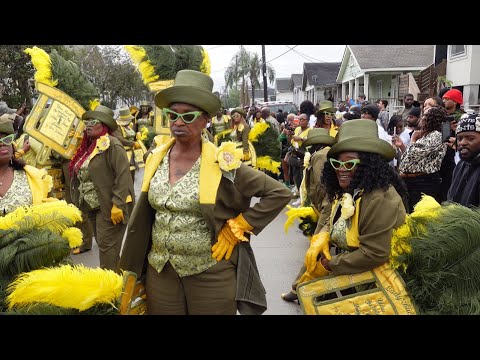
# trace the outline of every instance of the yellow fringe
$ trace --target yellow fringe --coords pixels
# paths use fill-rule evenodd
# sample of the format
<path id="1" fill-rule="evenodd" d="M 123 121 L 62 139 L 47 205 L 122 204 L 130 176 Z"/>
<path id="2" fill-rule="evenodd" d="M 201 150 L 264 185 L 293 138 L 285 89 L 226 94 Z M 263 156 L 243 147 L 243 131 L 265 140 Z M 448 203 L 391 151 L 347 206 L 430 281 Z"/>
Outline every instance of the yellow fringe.
<path id="1" fill-rule="evenodd" d="M 208 53 L 207 52 L 203 47 L 202 50 L 202 57 L 203 57 L 201 66 L 200 67 L 200 71 L 208 75 L 210 75 L 211 71 L 211 65 Z"/>
<path id="2" fill-rule="evenodd" d="M 277 161 L 271 160 L 273 159 L 269 156 L 260 156 L 262 157 L 257 157 L 257 161 L 256 166 L 257 169 L 266 170 L 278 175 L 280 174 L 280 170 L 281 163 Z"/>
<path id="3" fill-rule="evenodd" d="M 129 54 L 131 58 L 134 63 L 138 68 L 142 76 L 143 81 L 146 86 L 149 83 L 158 80 L 159 76 L 155 74 L 155 70 L 152 64 L 148 58 L 148 56 L 144 48 L 140 46 L 130 45 L 124 45 L 125 49 Z"/>
<path id="4" fill-rule="evenodd" d="M 121 295 L 123 284 L 123 277 L 111 270 L 96 268 L 88 268 L 81 265 L 72 266 L 70 265 L 64 265 L 58 267 L 41 269 L 21 274 L 14 282 L 9 285 L 7 290 L 9 294 L 7 298 L 8 308 L 27 306 L 36 303 L 44 303 L 66 308 L 73 308 L 82 311 L 86 310 L 97 304 L 105 303 L 115 306 L 115 302 Z"/>
<path id="5" fill-rule="evenodd" d="M 284 225 L 284 229 L 285 233 L 288 233 L 288 230 L 292 224 L 293 224 L 296 219 L 303 218 L 310 216 L 313 220 L 314 222 L 318 221 L 318 216 L 317 214 L 312 207 L 304 207 L 294 208 L 288 205 L 287 204 L 288 211 L 284 213 L 287 215 L 287 219 Z"/>
<path id="6" fill-rule="evenodd" d="M 35 46 L 32 48 L 26 48 L 24 51 L 26 54 L 31 56 L 31 61 L 36 70 L 34 77 L 36 81 L 53 87 L 57 85 L 58 81 L 52 78 L 52 63 L 49 54 L 42 49 Z"/>
<path id="7" fill-rule="evenodd" d="M 249 141 L 253 143 L 253 142 L 257 142 L 260 135 L 261 135 L 266 131 L 269 126 L 267 123 L 263 122 L 264 123 L 257 122 L 251 130 L 249 134 Z"/>
<path id="8" fill-rule="evenodd" d="M 79 228 L 73 227 L 71 227 L 64 230 L 61 236 L 67 240 L 71 249 L 81 246 L 83 241 L 82 240 L 83 236 L 82 232 Z"/>

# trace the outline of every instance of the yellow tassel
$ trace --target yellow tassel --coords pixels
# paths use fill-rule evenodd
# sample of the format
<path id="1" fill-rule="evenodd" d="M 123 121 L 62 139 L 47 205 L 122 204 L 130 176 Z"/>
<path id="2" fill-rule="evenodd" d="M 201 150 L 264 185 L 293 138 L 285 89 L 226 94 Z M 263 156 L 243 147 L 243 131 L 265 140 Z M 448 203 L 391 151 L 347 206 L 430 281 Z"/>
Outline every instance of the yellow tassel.
<path id="1" fill-rule="evenodd" d="M 209 56 L 206 50 L 202 48 L 202 63 L 200 67 L 200 71 L 208 75 L 210 75 L 211 69 L 211 65 L 210 61 Z"/>
<path id="2" fill-rule="evenodd" d="M 96 268 L 88 268 L 81 265 L 74 266 L 66 265 L 57 267 L 41 269 L 22 274 L 12 283 L 8 287 L 7 291 L 9 294 L 7 298 L 8 308 L 27 306 L 36 303 L 44 303 L 66 308 L 73 308 L 82 311 L 86 310 L 97 304 L 109 304 L 115 307 L 115 301 L 120 297 L 123 285 L 123 277 L 111 270 Z"/>
<path id="3" fill-rule="evenodd" d="M 256 123 L 249 133 L 249 137 L 248 137 L 250 142 L 257 142 L 260 135 L 261 135 L 266 131 L 269 126 L 267 123 Z"/>
<path id="4" fill-rule="evenodd" d="M 69 245 L 71 249 L 78 247 L 82 245 L 82 240 L 83 236 L 82 232 L 79 228 L 73 227 L 71 227 L 64 230 L 61 236 L 66 239 L 68 240 Z"/>
<path id="5" fill-rule="evenodd" d="M 278 175 L 280 174 L 280 170 L 281 163 L 277 161 L 271 160 L 273 159 L 269 156 L 262 156 L 257 158 L 256 168 L 263 170 L 266 170 Z"/>
<path id="6" fill-rule="evenodd" d="M 157 80 L 159 76 L 155 74 L 155 70 L 149 59 L 147 54 L 144 48 L 140 46 L 129 45 L 125 45 L 126 52 L 128 52 L 134 63 L 138 68 L 140 73 L 141 73 L 144 84 L 147 85 L 147 84 Z"/>
<path id="7" fill-rule="evenodd" d="M 32 48 L 28 48 L 24 50 L 25 53 L 31 56 L 32 63 L 36 70 L 34 77 L 36 81 L 53 87 L 57 85 L 58 81 L 52 78 L 52 65 L 51 60 L 49 54 L 42 49 L 35 46 Z"/>
<path id="8" fill-rule="evenodd" d="M 288 211 L 284 213 L 287 215 L 287 219 L 284 225 L 284 229 L 285 233 L 288 233 L 288 230 L 295 220 L 301 218 L 310 217 L 312 218 L 314 222 L 318 221 L 318 216 L 317 214 L 312 207 L 304 207 L 294 208 L 288 205 L 287 204 Z"/>
<path id="9" fill-rule="evenodd" d="M 100 106 L 100 102 L 99 99 L 94 99 L 89 101 L 89 106 L 90 110 L 94 111 L 99 104 Z"/>

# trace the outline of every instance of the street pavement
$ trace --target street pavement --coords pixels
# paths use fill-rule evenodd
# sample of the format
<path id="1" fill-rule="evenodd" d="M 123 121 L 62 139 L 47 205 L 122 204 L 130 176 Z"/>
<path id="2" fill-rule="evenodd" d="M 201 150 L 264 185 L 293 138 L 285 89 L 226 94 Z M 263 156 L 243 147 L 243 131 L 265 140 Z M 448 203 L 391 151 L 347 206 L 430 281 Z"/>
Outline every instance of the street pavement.
<path id="1" fill-rule="evenodd" d="M 302 314 L 300 307 L 296 302 L 292 303 L 286 302 L 280 298 L 281 293 L 289 291 L 292 283 L 302 264 L 309 242 L 302 234 L 295 223 L 289 230 L 288 234 L 285 234 L 283 226 L 286 220 L 285 209 L 257 236 L 252 236 L 251 242 L 263 284 L 266 290 L 268 308 L 264 315 L 298 315 Z M 95 240 L 91 251 L 77 255 L 72 255 L 73 261 L 78 264 L 82 263 L 86 266 L 93 267 L 99 267 L 99 260 L 98 247 Z M 135 193 L 138 195 L 140 191 L 143 174 L 143 169 L 140 169 L 135 176 Z M 253 199 L 252 204 L 259 200 Z"/>

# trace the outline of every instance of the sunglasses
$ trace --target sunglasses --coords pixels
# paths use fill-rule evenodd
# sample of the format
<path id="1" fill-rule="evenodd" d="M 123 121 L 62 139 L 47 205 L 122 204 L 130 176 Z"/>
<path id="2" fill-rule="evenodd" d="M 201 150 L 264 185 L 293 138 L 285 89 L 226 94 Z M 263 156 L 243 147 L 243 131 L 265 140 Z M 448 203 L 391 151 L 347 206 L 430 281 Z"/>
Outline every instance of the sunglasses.
<path id="1" fill-rule="evenodd" d="M 0 138 L 0 143 L 3 143 L 5 145 L 11 145 L 13 143 L 15 135 L 13 134 L 11 134 L 2 138 Z"/>
<path id="2" fill-rule="evenodd" d="M 332 158 L 329 159 L 330 163 L 335 170 L 340 170 L 342 166 L 343 166 L 345 170 L 349 171 L 353 170 L 358 163 L 360 163 L 360 159 L 354 159 L 343 162 Z"/>
<path id="3" fill-rule="evenodd" d="M 334 116 L 335 114 L 335 113 L 323 111 L 323 114 L 327 116 Z"/>
<path id="4" fill-rule="evenodd" d="M 241 116 L 241 115 L 237 113 L 231 116 L 233 119 L 240 118 Z"/>
<path id="5" fill-rule="evenodd" d="M 201 111 L 197 111 L 189 112 L 181 114 L 175 112 L 167 108 L 164 108 L 163 111 L 164 115 L 168 118 L 170 122 L 175 122 L 178 118 L 179 117 L 187 124 L 189 124 L 196 120 L 197 118 L 203 114 L 203 112 Z"/>
<path id="6" fill-rule="evenodd" d="M 84 123 L 86 127 L 92 127 L 96 125 L 97 124 L 101 123 L 101 121 L 96 119 L 92 119 L 94 120 L 84 120 Z"/>

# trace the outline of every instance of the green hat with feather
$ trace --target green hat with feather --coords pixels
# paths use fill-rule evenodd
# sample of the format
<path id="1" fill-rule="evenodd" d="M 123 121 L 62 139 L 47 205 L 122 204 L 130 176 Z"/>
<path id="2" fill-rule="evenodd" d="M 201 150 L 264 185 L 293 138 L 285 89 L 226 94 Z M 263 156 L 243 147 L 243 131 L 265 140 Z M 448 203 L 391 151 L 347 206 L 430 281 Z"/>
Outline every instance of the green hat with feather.
<path id="1" fill-rule="evenodd" d="M 7 134 L 14 134 L 13 121 L 15 119 L 15 115 L 13 114 L 3 114 L 0 118 L 0 133 Z"/>

